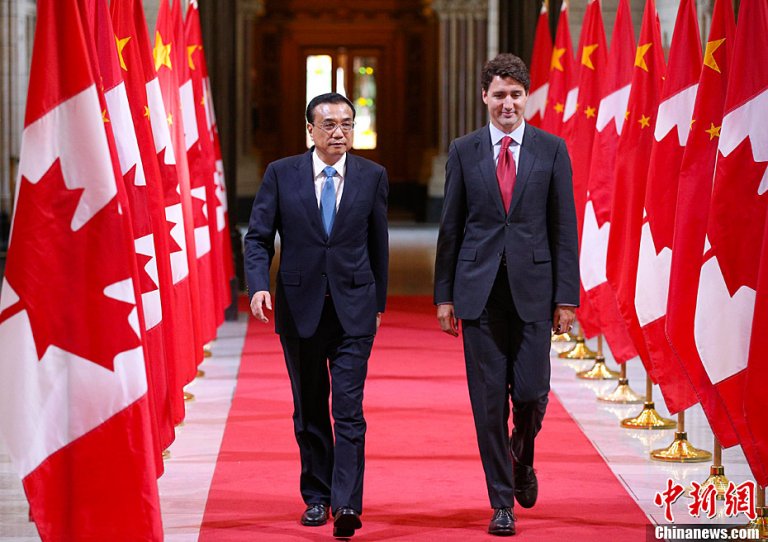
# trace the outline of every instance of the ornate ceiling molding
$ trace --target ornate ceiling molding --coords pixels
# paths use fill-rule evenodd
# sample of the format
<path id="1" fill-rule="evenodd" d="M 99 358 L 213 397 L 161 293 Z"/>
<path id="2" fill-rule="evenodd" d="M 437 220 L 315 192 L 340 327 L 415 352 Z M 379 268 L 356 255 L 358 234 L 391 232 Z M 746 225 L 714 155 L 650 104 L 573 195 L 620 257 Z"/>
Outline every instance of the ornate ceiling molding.
<path id="1" fill-rule="evenodd" d="M 446 18 L 452 16 L 456 16 L 468 18 L 483 19 L 487 18 L 488 10 L 488 0 L 433 0 L 431 5 L 432 9 L 441 18 Z"/>

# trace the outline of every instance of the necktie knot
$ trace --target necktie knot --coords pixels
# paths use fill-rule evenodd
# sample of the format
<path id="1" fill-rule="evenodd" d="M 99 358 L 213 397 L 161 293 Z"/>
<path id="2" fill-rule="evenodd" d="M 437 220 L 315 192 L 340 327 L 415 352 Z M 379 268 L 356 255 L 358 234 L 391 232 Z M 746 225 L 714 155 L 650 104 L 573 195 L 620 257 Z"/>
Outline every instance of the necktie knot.
<path id="1" fill-rule="evenodd" d="M 501 145 L 501 152 L 505 152 L 508 151 L 513 140 L 510 136 L 505 136 L 502 138 Z"/>
<path id="2" fill-rule="evenodd" d="M 337 173 L 335 169 L 331 166 L 327 166 L 323 169 L 323 173 L 324 173 L 326 177 L 335 177 Z"/>

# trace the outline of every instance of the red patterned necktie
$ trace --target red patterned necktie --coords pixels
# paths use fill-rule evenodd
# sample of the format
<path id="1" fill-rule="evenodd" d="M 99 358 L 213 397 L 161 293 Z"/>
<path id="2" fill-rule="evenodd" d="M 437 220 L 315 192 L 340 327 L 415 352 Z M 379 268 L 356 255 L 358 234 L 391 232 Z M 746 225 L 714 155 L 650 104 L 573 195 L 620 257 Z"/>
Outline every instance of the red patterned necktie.
<path id="1" fill-rule="evenodd" d="M 516 167 L 514 157 L 509 148 L 513 138 L 505 135 L 502 139 L 501 148 L 497 164 L 496 173 L 505 212 L 509 212 L 514 186 L 516 179 Z"/>

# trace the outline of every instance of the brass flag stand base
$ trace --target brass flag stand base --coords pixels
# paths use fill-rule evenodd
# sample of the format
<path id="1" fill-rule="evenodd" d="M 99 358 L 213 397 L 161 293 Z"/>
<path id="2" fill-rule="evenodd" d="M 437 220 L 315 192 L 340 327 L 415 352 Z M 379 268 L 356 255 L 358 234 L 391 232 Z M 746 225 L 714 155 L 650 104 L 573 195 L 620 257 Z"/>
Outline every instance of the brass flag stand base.
<path id="1" fill-rule="evenodd" d="M 169 449 L 165 449 L 167 450 L 163 450 L 162 455 L 162 459 L 166 460 L 170 458 L 171 454 Z"/>
<path id="2" fill-rule="evenodd" d="M 620 370 L 617 388 L 608 395 L 598 396 L 599 401 L 617 404 L 640 404 L 644 402 L 644 398 L 635 392 L 630 388 L 626 374 L 626 363 L 620 364 Z"/>
<path id="3" fill-rule="evenodd" d="M 759 540 L 761 541 L 768 540 L 768 507 L 765 506 L 765 488 L 758 485 L 756 498 L 757 497 L 756 511 L 756 516 L 755 520 L 749 522 L 745 527 L 752 529 L 757 529 L 759 532 Z"/>
<path id="4" fill-rule="evenodd" d="M 713 454 L 714 458 L 713 463 L 710 468 L 710 475 L 701 485 L 701 491 L 705 490 L 709 486 L 714 486 L 715 490 L 716 500 L 724 500 L 729 483 L 728 479 L 725 475 L 725 470 L 722 464 L 722 448 L 717 438 L 714 439 Z M 690 498 L 694 496 L 689 494 Z"/>
<path id="5" fill-rule="evenodd" d="M 203 370 L 199 369 L 198 369 L 196 374 L 196 378 L 201 378 L 205 377 L 205 373 Z"/>
<path id="6" fill-rule="evenodd" d="M 585 339 L 580 325 L 579 327 L 579 332 L 576 338 L 576 343 L 572 349 L 558 354 L 559 357 L 565 359 L 580 359 L 578 360 L 587 359 L 594 359 L 597 357 L 597 353 L 593 351 L 586 346 Z"/>
<path id="7" fill-rule="evenodd" d="M 625 428 L 634 429 L 644 429 L 648 430 L 669 429 L 675 428 L 677 424 L 672 420 L 664 418 L 655 410 L 655 405 L 652 399 L 652 380 L 647 376 L 646 385 L 646 400 L 643 405 L 643 409 L 638 415 L 633 418 L 628 418 L 621 421 L 620 425 Z"/>
<path id="8" fill-rule="evenodd" d="M 211 343 L 206 343 L 203 347 L 203 356 L 204 358 L 208 358 L 212 356 L 212 354 Z"/>
<path id="9" fill-rule="evenodd" d="M 195 396 L 192 393 L 185 391 L 183 393 L 183 397 L 185 402 L 193 401 L 195 400 Z"/>
<path id="10" fill-rule="evenodd" d="M 576 376 L 581 379 L 596 380 L 617 380 L 619 377 L 619 373 L 606 367 L 605 359 L 602 355 L 598 355 L 592 368 L 588 370 L 576 372 Z"/>
<path id="11" fill-rule="evenodd" d="M 551 342 L 553 343 L 560 342 L 570 342 L 574 341 L 574 338 L 568 333 L 565 333 L 561 334 L 553 334 L 551 338 Z"/>
<path id="12" fill-rule="evenodd" d="M 685 430 L 685 411 L 678 412 L 677 429 L 673 443 L 666 448 L 654 450 L 650 453 L 652 459 L 657 461 L 687 463 L 704 462 L 712 459 L 712 455 L 710 452 L 696 448 L 689 443 L 687 439 L 687 433 Z"/>

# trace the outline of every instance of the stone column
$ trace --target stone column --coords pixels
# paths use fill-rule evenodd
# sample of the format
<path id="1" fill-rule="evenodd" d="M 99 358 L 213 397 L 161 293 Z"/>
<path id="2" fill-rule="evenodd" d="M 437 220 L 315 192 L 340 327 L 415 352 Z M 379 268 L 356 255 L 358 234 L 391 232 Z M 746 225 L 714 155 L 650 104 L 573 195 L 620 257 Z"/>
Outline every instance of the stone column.
<path id="1" fill-rule="evenodd" d="M 448 146 L 452 140 L 478 128 L 485 122 L 485 112 L 481 97 L 480 72 L 488 54 L 488 22 L 489 0 L 434 0 L 432 7 L 439 20 L 438 72 L 439 76 L 439 144 L 438 153 L 433 162 L 433 170 L 428 189 L 427 221 L 438 221 L 443 197 L 445 168 Z"/>

